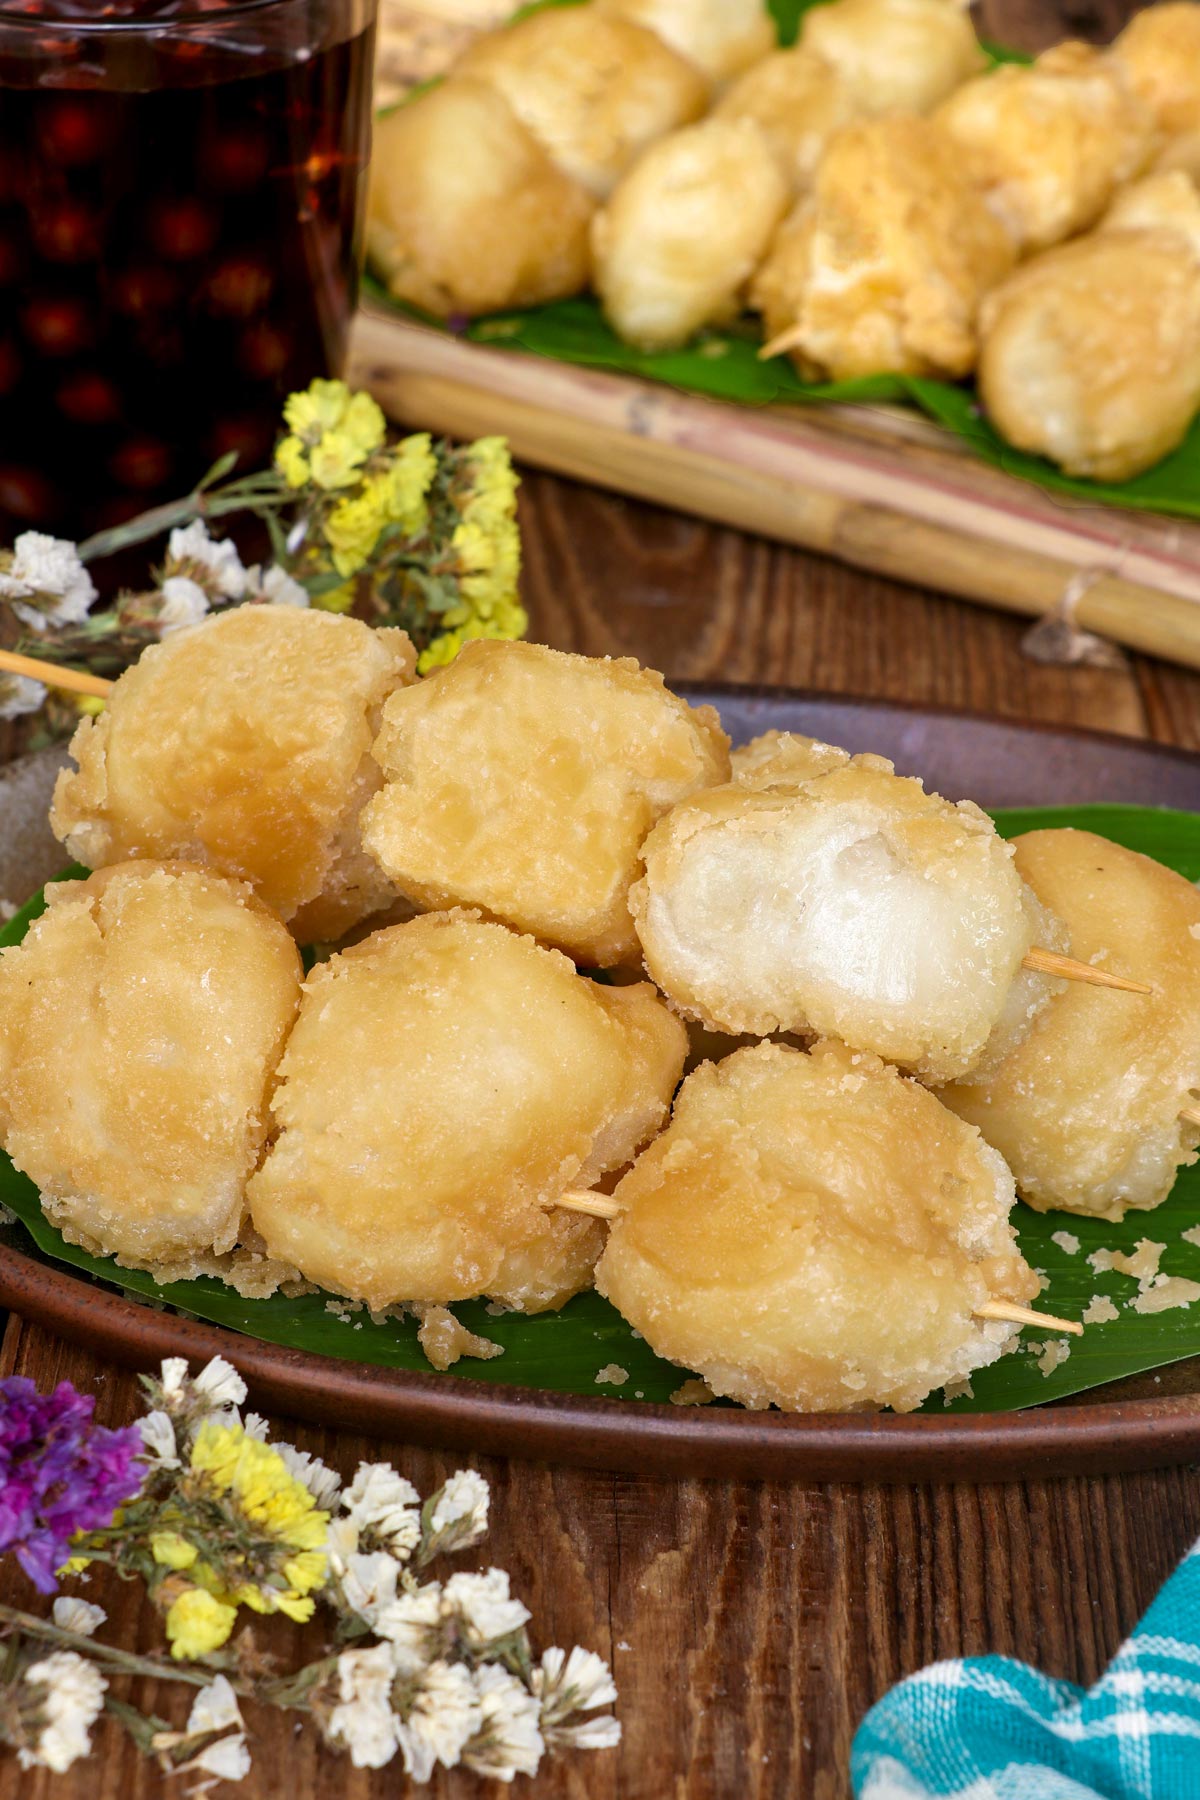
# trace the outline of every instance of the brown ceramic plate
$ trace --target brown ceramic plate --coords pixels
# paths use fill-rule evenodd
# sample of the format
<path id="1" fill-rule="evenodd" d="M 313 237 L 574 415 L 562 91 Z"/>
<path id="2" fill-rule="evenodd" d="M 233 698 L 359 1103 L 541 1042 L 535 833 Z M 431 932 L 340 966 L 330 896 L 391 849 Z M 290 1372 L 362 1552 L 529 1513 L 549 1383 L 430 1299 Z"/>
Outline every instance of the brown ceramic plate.
<path id="1" fill-rule="evenodd" d="M 0 1248 L 0 1303 L 92 1348 L 99 1356 L 143 1369 L 174 1353 L 200 1360 L 218 1352 L 237 1362 L 259 1404 L 316 1421 L 462 1449 L 664 1475 L 823 1480 L 997 1479 L 1118 1471 L 1200 1458 L 1200 1359 L 1094 1392 L 1084 1404 L 1067 1401 L 1025 1412 L 947 1416 L 803 1415 L 684 1408 L 577 1396 L 429 1374 L 396 1372 L 287 1350 L 137 1303 L 31 1254 Z M 736 743 L 775 726 L 882 753 L 950 798 L 969 796 L 988 807 L 1112 802 L 1200 809 L 1200 755 L 1108 735 L 1012 723 L 943 711 L 767 690 L 692 688 L 688 698 L 714 702 Z"/>

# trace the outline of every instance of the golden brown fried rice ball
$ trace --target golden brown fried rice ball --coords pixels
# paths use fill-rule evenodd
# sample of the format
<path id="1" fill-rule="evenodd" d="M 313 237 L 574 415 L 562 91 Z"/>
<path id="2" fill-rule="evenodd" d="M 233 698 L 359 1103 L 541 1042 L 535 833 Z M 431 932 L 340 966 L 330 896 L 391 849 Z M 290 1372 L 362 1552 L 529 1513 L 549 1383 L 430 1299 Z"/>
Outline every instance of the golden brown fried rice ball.
<path id="1" fill-rule="evenodd" d="M 357 816 L 381 780 L 370 751 L 386 695 L 415 678 L 415 654 L 405 633 L 375 630 L 352 619 L 293 607 L 249 605 L 214 616 L 149 648 L 113 687 L 104 714 L 80 724 L 70 748 L 79 769 L 58 777 L 51 814 L 52 828 L 77 860 L 94 869 L 132 858 L 185 859 L 248 882 L 302 941 L 335 936 L 395 899 L 394 889 L 360 847 Z"/>
<path id="2" fill-rule="evenodd" d="M 698 1068 L 679 1090 L 670 1127 L 642 1154 L 614 1192 L 620 1209 L 596 1271 L 596 1285 L 659 1354 L 702 1374 L 714 1391 L 753 1406 L 818 1411 L 916 1407 L 930 1391 L 995 1360 L 1012 1341 L 1013 1327 L 975 1319 L 974 1310 L 991 1299 L 1030 1301 L 1040 1284 L 1018 1253 L 1008 1218 L 1014 1199 L 1012 1179 L 999 1156 L 924 1089 L 874 1057 L 824 1042 L 809 1053 L 765 1044 Z"/>
<path id="3" fill-rule="evenodd" d="M 374 752 L 387 780 L 362 817 L 363 842 L 404 892 L 425 909 L 458 904 L 474 906 L 565 951 L 579 961 L 608 965 L 641 958 L 626 899 L 643 839 L 655 821 L 682 797 L 729 776 L 728 743 L 712 707 L 692 708 L 666 688 L 661 676 L 632 662 L 565 654 L 529 642 L 467 643 L 454 662 L 389 701 Z"/>
<path id="4" fill-rule="evenodd" d="M 1154 4 L 1137 13 L 1111 46 L 1111 56 L 1123 66 L 1133 87 L 1151 110 L 1161 128 L 1169 135 L 1200 131 L 1200 5 L 1185 3 Z"/>
<path id="5" fill-rule="evenodd" d="M 834 139 L 817 170 L 813 188 L 783 224 L 750 290 L 750 304 L 763 313 L 769 340 L 789 332 L 791 357 L 806 379 L 850 379 L 884 372 L 962 377 L 974 367 L 977 351 L 975 321 L 980 298 L 1008 272 L 1016 257 L 1011 239 L 963 172 L 960 155 L 928 120 L 897 116 L 849 126 Z"/>
<path id="6" fill-rule="evenodd" d="M 1052 459 L 1069 473 L 1098 480 L 1123 482 L 1158 461 L 1181 443 L 1200 405 L 1200 194 L 1187 175 L 1180 170 L 1150 176 L 1121 193 L 1098 230 L 1030 260 L 987 298 L 981 311 L 980 397 L 997 430 L 1014 446 Z"/>
<path id="7" fill-rule="evenodd" d="M 837 72 L 814 52 L 798 47 L 776 52 L 750 67 L 727 91 L 714 111 L 718 118 L 748 118 L 761 129 L 794 195 L 810 187 L 815 170 L 834 133 L 861 114 Z"/>
<path id="8" fill-rule="evenodd" d="M 623 340 L 650 352 L 680 346 L 704 326 L 727 322 L 737 314 L 745 285 L 760 262 L 789 200 L 789 187 L 765 135 L 751 119 L 714 116 L 664 137 L 648 148 L 619 183 L 592 225 L 593 284 L 609 321 Z"/>
<path id="9" fill-rule="evenodd" d="M 481 81 L 498 91 L 560 169 L 598 199 L 604 199 L 638 153 L 653 140 L 702 115 L 709 99 L 709 83 L 699 69 L 642 26 L 590 6 L 546 9 L 476 40 L 456 65 L 456 73 Z"/>
<path id="10" fill-rule="evenodd" d="M 663 1121 L 686 1054 L 686 1033 L 647 984 L 609 989 L 578 975 L 565 957 L 472 914 L 432 914 L 376 934 L 311 971 L 272 1106 L 278 1135 L 248 1193 L 253 1223 L 271 1251 L 323 1286 L 378 1307 L 402 1301 L 444 1304 L 482 1294 L 529 1312 L 558 1306 L 589 1282 L 604 1230 L 593 1218 L 544 1208 L 567 1189 L 592 1186 L 607 1170 L 623 1166 Z"/>
<path id="11" fill-rule="evenodd" d="M 682 801 L 656 826 L 643 847 L 645 875 L 631 890 L 630 902 L 649 973 L 679 1012 L 723 1033 L 813 1030 L 881 1055 L 934 1080 L 965 1072 L 982 1053 L 1034 934 L 1010 851 L 985 815 L 967 801 L 952 805 L 876 756 L 858 756 L 811 778 L 773 779 L 758 788 L 738 780 Z"/>
<path id="12" fill-rule="evenodd" d="M 69 1240 L 133 1266 L 186 1265 L 232 1248 L 243 1222 L 245 1181 L 256 1165 L 266 1136 L 269 1088 L 297 1009 L 302 971 L 294 941 L 248 888 L 196 867 L 135 861 L 112 866 L 84 881 L 49 885 L 46 910 L 19 945 L 0 952 L 0 1135 L 14 1162 L 40 1187 L 44 1210 Z"/>
<path id="13" fill-rule="evenodd" d="M 1153 116 L 1131 87 L 1120 65 L 1085 44 L 1067 42 L 1041 55 L 1032 66 L 1004 65 L 963 85 L 936 111 L 935 122 L 952 138 L 960 163 L 1023 250 L 1045 248 L 1091 226 L 1109 204 L 1118 186 L 1146 168 L 1159 146 Z"/>
<path id="14" fill-rule="evenodd" d="M 800 45 L 823 58 L 835 69 L 860 114 L 925 113 L 986 64 L 964 0 L 834 0 L 807 10 L 802 17 Z"/>
<path id="15" fill-rule="evenodd" d="M 1179 1167 L 1195 1161 L 1200 1129 L 1179 1119 L 1200 1098 L 1200 896 L 1190 882 L 1150 859 L 1083 830 L 1034 831 L 1015 840 L 1017 869 L 1042 902 L 1067 924 L 1073 956 L 1155 986 L 1150 997 L 1066 982 L 1007 1057 L 941 1092 L 945 1103 L 980 1130 L 1011 1164 L 1021 1197 L 1039 1210 L 1062 1209 L 1117 1220 L 1130 1208 L 1153 1208 L 1168 1196 Z"/>
<path id="16" fill-rule="evenodd" d="M 696 63 L 713 82 L 725 82 L 777 47 L 776 29 L 763 0 L 596 0 L 597 10 L 632 20 L 655 33 L 676 51 Z"/>
<path id="17" fill-rule="evenodd" d="M 507 308 L 533 306 L 577 293 L 587 285 L 589 268 L 588 230 L 594 203 L 582 187 L 559 169 L 500 93 L 480 81 L 454 76 L 376 121 L 365 233 L 368 259 L 392 296 L 440 317 L 482 314 Z"/>

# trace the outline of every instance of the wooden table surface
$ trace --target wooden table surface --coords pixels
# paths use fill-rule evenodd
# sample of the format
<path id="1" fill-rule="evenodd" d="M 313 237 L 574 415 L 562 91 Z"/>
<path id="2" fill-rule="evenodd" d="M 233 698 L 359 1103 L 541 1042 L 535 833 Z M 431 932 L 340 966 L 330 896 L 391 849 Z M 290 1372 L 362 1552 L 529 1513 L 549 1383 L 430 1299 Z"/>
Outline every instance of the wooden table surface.
<path id="1" fill-rule="evenodd" d="M 977 1487 L 899 1487 L 663 1482 L 479 1458 L 493 1489 L 493 1527 L 479 1560 L 508 1568 L 541 1643 L 587 1644 L 611 1660 L 621 1692 L 622 1748 L 545 1765 L 537 1793 L 595 1799 L 844 1800 L 851 1736 L 865 1709 L 900 1677 L 935 1659 L 992 1652 L 1027 1658 L 1053 1675 L 1091 1683 L 1200 1527 L 1200 1473 L 1194 1470 Z M 1041 667 L 1022 656 L 1019 621 L 530 472 L 521 495 L 532 636 L 568 650 L 634 655 L 674 677 L 781 683 L 1095 726 L 1200 749 L 1200 677 L 1138 658 L 1119 670 Z M 398 1764 L 376 1774 L 355 1771 L 289 1720 L 252 1718 L 253 1775 L 236 1791 L 248 1800 L 291 1794 L 307 1800 L 382 1800 L 406 1788 Z M 0 1792 L 37 1800 L 131 1800 L 173 1792 L 112 1726 L 97 1734 L 98 1756 L 64 1776 L 17 1776 L 12 1762 L 0 1766 Z M 65 1376 L 98 1396 L 98 1418 L 120 1424 L 137 1412 L 134 1378 L 12 1317 L 4 1341 L 0 1372 L 28 1374 L 44 1387 Z M 1033 46 L 1063 33 L 1108 36 L 1128 7 L 1093 8 L 1074 0 L 1004 0 L 984 10 L 984 29 Z M 362 1457 L 390 1457 L 424 1491 L 438 1485 L 460 1458 L 278 1420 L 277 1431 L 350 1473 Z M 116 1641 L 149 1649 L 162 1640 L 139 1589 L 96 1578 L 84 1592 L 107 1607 Z M 428 1791 L 465 1800 L 501 1789 L 454 1771 Z M 320 1637 L 274 1620 L 263 1637 L 284 1655 Z M 32 1590 L 6 1566 L 0 1596 L 28 1605 Z M 182 1695 L 141 1692 L 141 1703 L 180 1712 Z"/>

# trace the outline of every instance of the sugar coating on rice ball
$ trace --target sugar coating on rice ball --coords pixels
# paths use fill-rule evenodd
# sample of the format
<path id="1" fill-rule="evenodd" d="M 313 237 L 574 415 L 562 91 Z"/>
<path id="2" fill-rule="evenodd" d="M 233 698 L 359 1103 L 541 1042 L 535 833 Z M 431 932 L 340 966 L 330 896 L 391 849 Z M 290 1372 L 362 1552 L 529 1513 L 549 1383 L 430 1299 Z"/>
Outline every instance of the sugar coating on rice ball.
<path id="1" fill-rule="evenodd" d="M 605 966 L 639 960 L 627 899 L 643 840 L 655 821 L 683 796 L 729 776 L 728 741 L 711 706 L 694 708 L 667 690 L 661 676 L 629 660 L 593 659 L 522 642 L 469 642 L 450 665 L 388 700 L 375 752 L 386 782 L 362 815 L 363 841 L 391 880 L 422 908 L 470 905 L 560 948 L 579 961 Z"/>
<path id="2" fill-rule="evenodd" d="M 998 1154 L 924 1088 L 875 1057 L 824 1041 L 809 1052 L 764 1043 L 695 1070 L 679 1090 L 670 1127 L 645 1150 L 613 1193 L 619 1212 L 596 1270 L 596 1285 L 659 1354 L 701 1374 L 715 1392 L 753 1406 L 808 1411 L 915 1408 L 934 1389 L 996 1360 L 1013 1340 L 1012 1325 L 976 1318 L 976 1308 L 998 1298 L 1026 1304 L 1039 1290 L 1038 1278 L 1019 1255 L 1008 1217 L 1015 1198 L 1012 1177 Z"/>
<path id="3" fill-rule="evenodd" d="M 348 617 L 284 606 L 247 605 L 216 615 L 153 646 L 115 684 L 102 715 L 81 722 L 70 747 L 78 768 L 59 775 L 51 815 L 52 828 L 77 860 L 94 869 L 132 858 L 185 859 L 248 882 L 303 942 L 335 937 L 395 899 L 395 889 L 361 848 L 357 816 L 382 779 L 370 753 L 386 696 L 415 679 L 415 655 L 405 632 L 372 629 Z"/>
<path id="4" fill-rule="evenodd" d="M 19 944 L 0 952 L 0 1136 L 13 1162 L 39 1186 L 45 1213 L 70 1240 L 136 1267 L 184 1264 L 232 1249 L 243 1221 L 245 1184 L 266 1140 L 269 1087 L 298 1007 L 302 970 L 293 938 L 248 888 L 191 865 L 130 862 L 46 890 L 47 908 Z"/>
<path id="5" fill-rule="evenodd" d="M 476 914 L 433 914 L 378 932 L 310 973 L 273 1102 L 277 1138 L 248 1190 L 252 1220 L 271 1252 L 326 1288 L 377 1307 L 403 1301 L 442 1305 L 482 1294 L 529 1312 L 555 1307 L 588 1284 L 605 1229 L 593 1218 L 547 1207 L 568 1188 L 590 1188 L 606 1171 L 623 1166 L 664 1120 L 686 1054 L 686 1032 L 647 984 L 608 988 L 579 975 L 565 957 Z"/>

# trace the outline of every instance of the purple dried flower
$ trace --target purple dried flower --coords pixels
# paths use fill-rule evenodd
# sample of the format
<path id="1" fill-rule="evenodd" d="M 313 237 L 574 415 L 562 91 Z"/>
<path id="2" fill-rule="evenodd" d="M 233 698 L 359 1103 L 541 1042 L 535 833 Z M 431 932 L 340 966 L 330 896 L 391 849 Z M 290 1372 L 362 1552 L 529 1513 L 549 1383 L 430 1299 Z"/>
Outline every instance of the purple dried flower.
<path id="1" fill-rule="evenodd" d="M 108 1526 L 116 1509 L 138 1491 L 144 1474 L 137 1461 L 143 1445 L 137 1427 L 114 1430 L 93 1425 L 94 1400 L 63 1381 L 51 1395 L 40 1395 L 31 1379 L 12 1377 L 0 1379 L 0 1553 L 13 1549 L 21 1567 L 43 1594 L 55 1591 L 57 1569 L 71 1556 L 70 1541 L 76 1533 Z"/>

